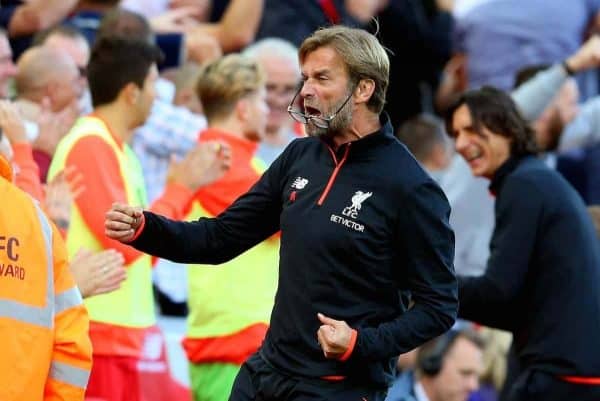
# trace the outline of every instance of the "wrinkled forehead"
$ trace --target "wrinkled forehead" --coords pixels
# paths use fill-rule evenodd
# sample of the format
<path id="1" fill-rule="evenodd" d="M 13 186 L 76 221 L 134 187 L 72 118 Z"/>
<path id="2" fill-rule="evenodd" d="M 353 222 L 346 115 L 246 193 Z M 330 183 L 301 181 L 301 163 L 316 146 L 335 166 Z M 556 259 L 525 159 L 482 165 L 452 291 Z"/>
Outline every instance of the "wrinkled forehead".
<path id="1" fill-rule="evenodd" d="M 339 74 L 340 73 L 347 74 L 347 66 L 343 59 L 333 47 L 329 46 L 322 46 L 307 53 L 300 63 L 301 71 L 303 75 L 307 76 L 313 74 L 328 72 Z"/>

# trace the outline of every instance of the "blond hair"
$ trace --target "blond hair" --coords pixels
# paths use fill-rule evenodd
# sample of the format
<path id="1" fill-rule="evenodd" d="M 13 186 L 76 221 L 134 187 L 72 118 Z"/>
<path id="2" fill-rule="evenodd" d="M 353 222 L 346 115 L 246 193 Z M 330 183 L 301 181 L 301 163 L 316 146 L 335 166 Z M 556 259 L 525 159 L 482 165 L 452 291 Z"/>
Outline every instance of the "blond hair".
<path id="1" fill-rule="evenodd" d="M 266 78 L 263 70 L 256 61 L 248 57 L 237 54 L 231 54 L 207 64 L 201 71 L 196 86 L 196 92 L 202 104 L 205 115 L 209 122 L 226 117 L 233 111 L 237 102 L 241 99 L 256 92 L 265 85 Z"/>
<path id="2" fill-rule="evenodd" d="M 388 55 L 375 36 L 362 29 L 350 28 L 342 26 L 336 26 L 328 28 L 320 29 L 315 32 L 303 42 L 299 50 L 299 58 L 302 64 L 308 54 L 322 47 L 332 47 L 344 61 L 350 77 L 350 84 L 356 84 L 362 79 L 372 79 L 375 84 L 374 92 L 367 104 L 370 110 L 378 114 L 382 112 L 385 102 L 386 93 L 389 82 L 389 73 L 390 65 Z"/>

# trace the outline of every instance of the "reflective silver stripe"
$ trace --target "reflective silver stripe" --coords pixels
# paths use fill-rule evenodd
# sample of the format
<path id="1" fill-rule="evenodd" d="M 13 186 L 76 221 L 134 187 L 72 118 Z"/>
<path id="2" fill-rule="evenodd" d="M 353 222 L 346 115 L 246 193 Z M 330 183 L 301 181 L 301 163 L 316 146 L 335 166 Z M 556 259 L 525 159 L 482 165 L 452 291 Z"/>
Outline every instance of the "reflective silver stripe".
<path id="1" fill-rule="evenodd" d="M 66 310 L 82 304 L 82 298 L 80 292 L 76 286 L 59 294 L 55 295 L 54 304 L 55 316 L 62 312 Z"/>
<path id="2" fill-rule="evenodd" d="M 9 318 L 26 323 L 50 329 L 53 327 L 53 316 L 49 314 L 49 308 L 46 307 L 42 308 L 23 304 L 10 300 L 0 300 L 0 317 L 4 317 Z"/>
<path id="3" fill-rule="evenodd" d="M 44 241 L 46 246 L 47 278 L 47 286 L 46 301 L 47 308 L 53 309 L 54 287 L 54 271 L 53 267 L 54 263 L 53 252 L 53 244 L 52 229 L 45 215 L 40 208 L 37 202 L 34 202 L 44 237 Z M 54 312 L 52 309 L 50 314 L 53 320 L 54 316 Z"/>
<path id="4" fill-rule="evenodd" d="M 80 388 L 85 390 L 89 379 L 90 372 L 86 370 L 69 365 L 61 362 L 53 361 L 51 364 L 50 373 L 49 377 L 54 380 L 76 387 Z"/>
<path id="5" fill-rule="evenodd" d="M 53 271 L 53 262 L 52 229 L 48 221 L 36 202 L 33 202 L 36 208 L 44 240 L 46 257 L 47 279 L 46 285 L 45 306 L 39 307 L 19 303 L 13 300 L 0 299 L 0 317 L 5 317 L 31 324 L 51 329 L 54 325 L 54 294 Z"/>

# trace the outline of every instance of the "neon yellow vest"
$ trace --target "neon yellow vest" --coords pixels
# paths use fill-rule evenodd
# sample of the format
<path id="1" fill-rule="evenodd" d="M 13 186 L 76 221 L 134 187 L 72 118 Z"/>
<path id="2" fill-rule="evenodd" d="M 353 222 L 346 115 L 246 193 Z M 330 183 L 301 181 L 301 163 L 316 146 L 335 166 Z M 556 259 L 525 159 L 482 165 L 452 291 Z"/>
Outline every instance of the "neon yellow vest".
<path id="1" fill-rule="evenodd" d="M 262 242 L 230 261 L 217 266 L 207 265 L 188 265 L 189 311 L 187 322 L 187 338 L 200 338 L 226 336 L 258 323 L 268 324 L 274 301 L 278 278 L 279 238 L 273 237 Z M 195 220 L 201 217 L 215 217 L 203 207 L 200 200 L 195 198 L 185 220 Z M 255 157 L 251 161 L 251 166 L 260 174 L 265 170 L 263 162 Z"/>
<path id="2" fill-rule="evenodd" d="M 156 320 L 155 316 L 152 290 L 151 259 L 150 255 L 143 255 L 127 266 L 127 277 L 119 289 L 111 293 L 95 296 L 85 300 L 91 320 L 104 323 L 136 328 L 142 328 L 154 325 Z M 80 117 L 69 133 L 60 141 L 50 167 L 48 175 L 49 180 L 65 167 L 67 157 L 77 141 L 86 136 L 98 136 L 111 147 L 116 155 L 123 180 L 125 184 L 128 204 L 136 206 L 146 206 L 146 195 L 141 167 L 137 158 L 129 146 L 124 143 L 122 150 L 115 141 L 103 121 L 93 116 Z M 67 246 L 70 258 L 81 248 L 85 248 L 94 251 L 100 251 L 104 248 L 85 222 L 77 204 L 73 204 L 70 225 L 67 238 Z M 87 185 L 94 185 L 91 183 L 83 183 Z"/>

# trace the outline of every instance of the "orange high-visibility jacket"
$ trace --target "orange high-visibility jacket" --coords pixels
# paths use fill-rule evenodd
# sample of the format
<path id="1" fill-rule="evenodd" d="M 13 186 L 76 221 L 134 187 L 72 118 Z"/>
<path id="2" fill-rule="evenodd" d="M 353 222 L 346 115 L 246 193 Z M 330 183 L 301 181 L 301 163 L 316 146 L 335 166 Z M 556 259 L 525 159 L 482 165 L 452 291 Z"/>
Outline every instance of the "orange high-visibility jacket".
<path id="1" fill-rule="evenodd" d="M 52 401 L 57 400 L 83 400 L 91 366 L 92 350 L 88 332 L 89 319 L 80 294 L 68 267 L 65 245 L 58 231 L 45 216 L 36 202 L 10 182 L 10 171 L 5 160 L 0 155 L 0 373 L 0 400 Z"/>

